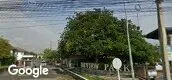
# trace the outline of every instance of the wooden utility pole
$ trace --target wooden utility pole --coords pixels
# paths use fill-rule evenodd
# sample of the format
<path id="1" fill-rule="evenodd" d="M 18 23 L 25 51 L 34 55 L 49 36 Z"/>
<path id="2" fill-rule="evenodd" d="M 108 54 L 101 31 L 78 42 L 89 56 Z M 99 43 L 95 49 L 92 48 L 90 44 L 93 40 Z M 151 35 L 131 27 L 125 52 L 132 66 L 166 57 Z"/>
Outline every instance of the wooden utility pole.
<path id="1" fill-rule="evenodd" d="M 170 68 L 169 63 L 167 49 L 167 35 L 166 30 L 164 26 L 163 17 L 162 8 L 162 4 L 163 0 L 156 0 L 157 10 L 157 15 L 158 23 L 159 37 L 160 44 L 161 52 L 163 55 L 163 70 L 164 74 L 163 72 L 164 76 L 165 79 L 162 80 L 171 80 L 170 70 L 169 66 Z"/>

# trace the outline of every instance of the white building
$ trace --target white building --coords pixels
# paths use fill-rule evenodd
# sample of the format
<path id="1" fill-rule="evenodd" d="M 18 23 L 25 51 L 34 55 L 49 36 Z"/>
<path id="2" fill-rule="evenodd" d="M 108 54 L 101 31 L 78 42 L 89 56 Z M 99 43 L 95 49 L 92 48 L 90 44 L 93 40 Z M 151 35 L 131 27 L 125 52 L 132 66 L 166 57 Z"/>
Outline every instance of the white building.
<path id="1" fill-rule="evenodd" d="M 17 61 L 16 65 L 17 64 L 19 66 L 31 66 L 32 59 L 36 56 L 33 52 L 29 52 L 21 48 L 15 47 L 11 50 L 11 52 L 15 57 Z"/>

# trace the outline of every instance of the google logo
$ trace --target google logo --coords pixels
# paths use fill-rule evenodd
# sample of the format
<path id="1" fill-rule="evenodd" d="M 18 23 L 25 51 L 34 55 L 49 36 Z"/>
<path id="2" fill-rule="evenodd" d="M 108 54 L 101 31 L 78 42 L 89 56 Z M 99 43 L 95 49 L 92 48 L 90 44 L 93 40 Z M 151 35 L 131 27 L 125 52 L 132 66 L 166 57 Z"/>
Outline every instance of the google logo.
<path id="1" fill-rule="evenodd" d="M 17 69 L 17 66 L 13 64 L 14 65 L 10 65 L 8 68 L 8 70 L 9 74 L 14 75 L 20 74 L 21 75 L 25 75 L 23 74 L 29 75 L 33 75 L 34 78 L 40 77 L 38 76 L 43 74 L 44 75 L 48 75 L 48 69 L 46 68 L 42 68 L 41 64 L 39 68 L 35 68 L 25 67 Z"/>

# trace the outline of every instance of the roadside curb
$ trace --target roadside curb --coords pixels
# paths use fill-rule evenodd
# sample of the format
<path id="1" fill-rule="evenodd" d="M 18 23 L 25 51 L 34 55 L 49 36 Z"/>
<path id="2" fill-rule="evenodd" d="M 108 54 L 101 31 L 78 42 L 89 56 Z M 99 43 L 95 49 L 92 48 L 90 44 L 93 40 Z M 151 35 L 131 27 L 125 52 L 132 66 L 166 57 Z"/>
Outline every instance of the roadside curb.
<path id="1" fill-rule="evenodd" d="M 67 71 L 69 75 L 73 77 L 78 80 L 89 80 L 84 77 L 78 74 L 67 69 L 64 70 Z"/>
<path id="2" fill-rule="evenodd" d="M 59 68 L 60 72 L 61 70 L 62 72 L 67 74 L 71 76 L 77 80 L 88 80 L 88 79 L 72 71 L 68 69 Z"/>

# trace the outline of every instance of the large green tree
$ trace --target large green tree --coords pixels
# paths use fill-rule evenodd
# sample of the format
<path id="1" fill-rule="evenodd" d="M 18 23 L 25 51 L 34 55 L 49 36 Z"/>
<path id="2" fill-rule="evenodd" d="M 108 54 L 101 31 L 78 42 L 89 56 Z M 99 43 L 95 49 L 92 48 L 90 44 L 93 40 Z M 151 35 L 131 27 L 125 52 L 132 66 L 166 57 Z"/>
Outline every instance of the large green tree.
<path id="1" fill-rule="evenodd" d="M 124 62 L 129 62 L 128 47 L 126 31 L 126 20 L 124 19 L 118 19 L 117 17 L 113 17 L 113 12 L 109 10 L 105 9 L 101 10 L 102 9 L 94 9 L 94 11 L 89 11 L 76 13 L 76 15 L 71 18 L 68 18 L 68 21 L 64 31 L 62 35 L 61 36 L 61 41 L 59 42 L 58 51 L 62 56 L 63 58 L 68 57 L 71 55 L 81 55 L 85 56 L 88 60 L 99 61 L 103 61 L 112 56 L 119 57 Z M 129 29 L 131 45 L 132 53 L 134 61 L 134 62 L 141 63 L 148 62 L 152 63 L 158 59 L 156 49 L 156 47 L 145 41 L 144 37 L 138 27 L 129 20 Z"/>

